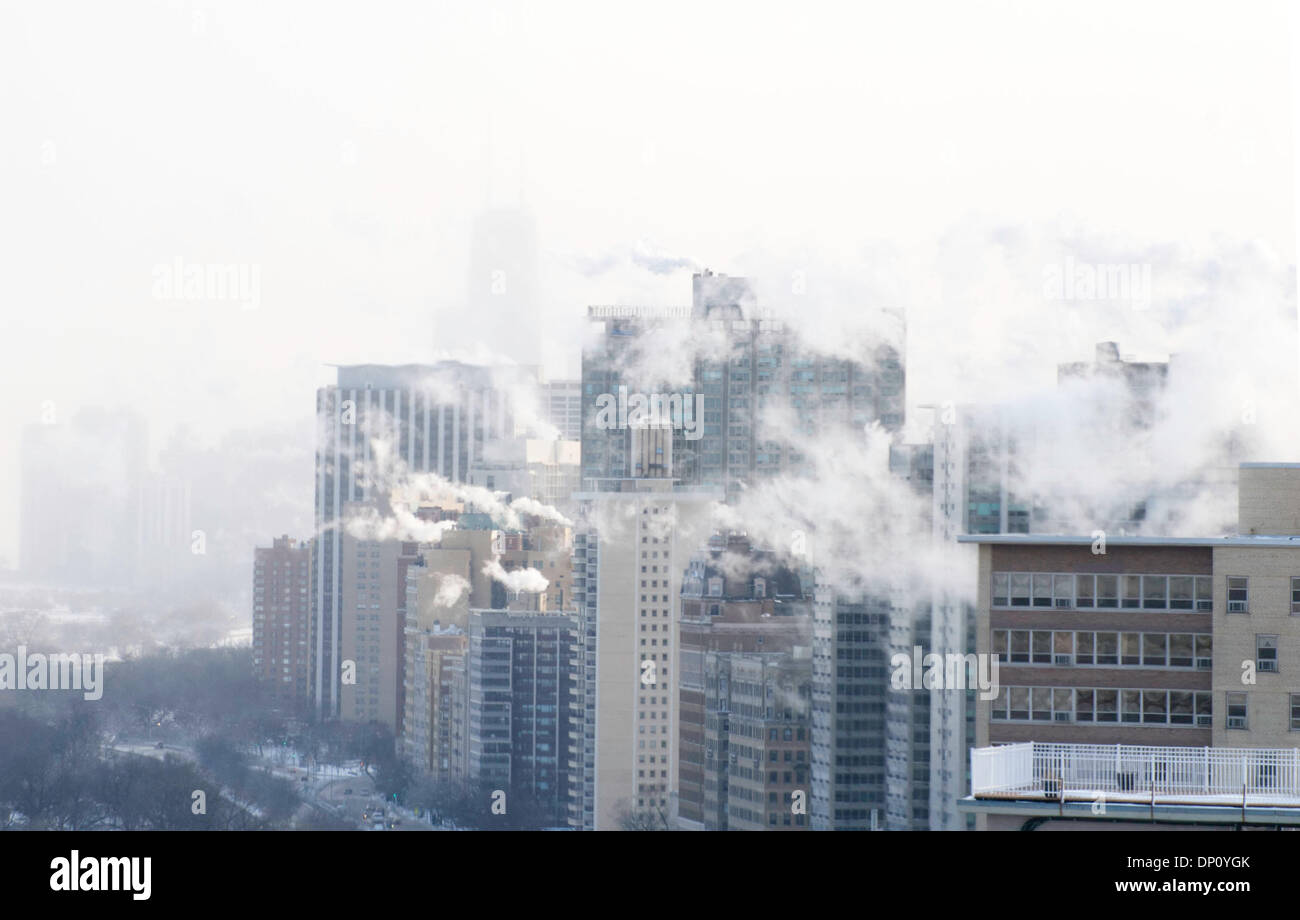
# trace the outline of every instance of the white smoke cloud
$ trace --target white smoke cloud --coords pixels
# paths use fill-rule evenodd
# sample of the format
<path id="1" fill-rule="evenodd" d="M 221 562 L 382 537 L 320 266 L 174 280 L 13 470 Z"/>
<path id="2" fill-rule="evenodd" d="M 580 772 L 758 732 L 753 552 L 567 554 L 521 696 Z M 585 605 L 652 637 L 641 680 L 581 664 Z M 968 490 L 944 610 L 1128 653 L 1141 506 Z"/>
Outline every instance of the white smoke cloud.
<path id="1" fill-rule="evenodd" d="M 456 605 L 467 595 L 471 588 L 470 582 L 462 576 L 450 573 L 441 576 L 438 580 L 438 585 L 433 601 L 434 607 L 452 607 Z"/>
<path id="2" fill-rule="evenodd" d="M 508 590 L 529 593 L 542 593 L 547 589 L 549 582 L 538 570 L 530 567 L 511 570 L 507 571 L 498 560 L 494 559 L 484 564 L 482 572 L 505 586 Z"/>

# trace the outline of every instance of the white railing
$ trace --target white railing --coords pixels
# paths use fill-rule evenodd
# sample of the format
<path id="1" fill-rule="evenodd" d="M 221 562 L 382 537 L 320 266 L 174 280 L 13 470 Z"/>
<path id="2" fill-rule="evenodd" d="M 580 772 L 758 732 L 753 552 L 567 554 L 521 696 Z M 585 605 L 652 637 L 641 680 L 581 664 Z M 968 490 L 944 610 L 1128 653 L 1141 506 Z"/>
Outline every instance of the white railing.
<path id="1" fill-rule="evenodd" d="M 1112 799 L 1133 801 L 1218 798 L 1239 801 L 1254 796 L 1279 804 L 1300 804 L 1300 749 L 1261 749 L 1169 747 L 1025 742 L 971 750 L 971 793 L 973 797 L 1092 798 L 1101 793 Z"/>

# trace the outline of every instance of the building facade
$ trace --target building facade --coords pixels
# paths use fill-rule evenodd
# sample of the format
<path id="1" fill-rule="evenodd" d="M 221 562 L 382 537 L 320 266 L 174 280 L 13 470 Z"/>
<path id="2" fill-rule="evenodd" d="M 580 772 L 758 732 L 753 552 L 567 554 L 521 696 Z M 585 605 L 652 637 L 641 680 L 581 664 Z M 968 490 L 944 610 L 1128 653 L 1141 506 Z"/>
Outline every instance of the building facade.
<path id="1" fill-rule="evenodd" d="M 253 668 L 257 679 L 278 697 L 287 701 L 302 702 L 308 699 L 311 667 L 310 640 L 311 618 L 310 614 L 311 548 L 310 541 L 294 541 L 286 535 L 274 539 L 271 547 L 258 547 L 254 549 L 253 600 Z"/>

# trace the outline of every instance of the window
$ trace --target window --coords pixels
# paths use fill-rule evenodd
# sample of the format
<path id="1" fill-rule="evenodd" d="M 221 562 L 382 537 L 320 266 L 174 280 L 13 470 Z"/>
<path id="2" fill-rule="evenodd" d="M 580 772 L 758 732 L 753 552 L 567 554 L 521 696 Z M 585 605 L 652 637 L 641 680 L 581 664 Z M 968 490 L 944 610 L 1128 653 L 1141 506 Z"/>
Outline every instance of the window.
<path id="1" fill-rule="evenodd" d="M 1121 664 L 1127 666 L 1137 666 L 1141 664 L 1140 650 L 1141 646 L 1141 633 L 1123 633 L 1121 637 L 1122 643 L 1122 651 Z"/>
<path id="2" fill-rule="evenodd" d="M 1170 576 L 1169 581 L 1169 608 L 1177 610 L 1190 610 L 1194 608 L 1194 576 Z"/>
<path id="3" fill-rule="evenodd" d="M 1142 644 L 1143 666 L 1149 667 L 1153 666 L 1164 667 L 1168 665 L 1168 638 L 1167 634 L 1147 633 L 1142 636 Z"/>
<path id="4" fill-rule="evenodd" d="M 1007 630 L 995 630 L 992 637 L 993 641 L 993 646 L 992 650 L 997 659 L 1001 663 L 1009 663 L 1008 647 L 1009 635 Z"/>
<path id="5" fill-rule="evenodd" d="M 1139 608 L 1141 604 L 1141 575 L 1124 575 L 1122 579 L 1122 608 Z"/>
<path id="6" fill-rule="evenodd" d="M 1190 691 L 1171 691 L 1169 695 L 1170 700 L 1169 717 L 1170 724 L 1189 725 L 1194 723 L 1194 706 L 1195 694 Z"/>
<path id="7" fill-rule="evenodd" d="M 1051 721 L 1052 693 L 1051 688 L 1031 687 L 1031 699 L 1032 719 L 1036 721 Z"/>
<path id="8" fill-rule="evenodd" d="M 1036 664 L 1052 664 L 1052 633 L 1045 631 L 1034 631 L 1032 635 L 1032 662 Z"/>
<path id="9" fill-rule="evenodd" d="M 1094 634 L 1090 632 L 1078 632 L 1075 639 L 1076 650 L 1075 655 L 1077 665 L 1094 665 Z"/>
<path id="10" fill-rule="evenodd" d="M 1093 721 L 1093 715 L 1095 691 L 1088 689 L 1079 689 L 1075 691 L 1076 703 L 1076 708 L 1075 717 L 1078 722 L 1089 722 Z"/>
<path id="11" fill-rule="evenodd" d="M 1012 663 L 1027 663 L 1030 659 L 1030 632 L 1025 630 L 1016 630 L 1011 632 L 1011 650 L 1010 659 Z"/>
<path id="12" fill-rule="evenodd" d="M 1300 731 L 1300 694 L 1294 693 L 1289 694 L 1289 705 L 1290 727 L 1290 731 Z"/>
<path id="13" fill-rule="evenodd" d="M 1053 663 L 1060 665 L 1071 665 L 1073 661 L 1073 655 L 1074 633 L 1066 631 L 1053 633 Z"/>
<path id="14" fill-rule="evenodd" d="M 1169 579 L 1165 576 L 1144 575 L 1142 579 L 1143 595 L 1143 609 L 1167 609 L 1168 583 Z"/>
<path id="15" fill-rule="evenodd" d="M 1212 725 L 1212 694 L 1209 692 L 1198 692 L 1195 694 L 1196 702 L 1196 723 L 1198 726 L 1209 727 Z"/>
<path id="16" fill-rule="evenodd" d="M 1075 606 L 1079 608 L 1092 608 L 1094 604 L 1095 575 L 1076 575 L 1075 580 L 1075 589 L 1076 593 Z"/>
<path id="17" fill-rule="evenodd" d="M 1141 721 L 1141 702 L 1142 690 L 1121 690 L 1120 694 L 1121 710 L 1121 721 L 1128 723 L 1136 723 Z"/>
<path id="18" fill-rule="evenodd" d="M 1118 665 L 1118 634 L 1113 632 L 1097 632 L 1096 637 L 1096 665 Z"/>
<path id="19" fill-rule="evenodd" d="M 1143 690 L 1142 694 L 1143 710 L 1143 723 L 1164 724 L 1168 721 L 1168 691 L 1159 691 Z"/>
<path id="20" fill-rule="evenodd" d="M 1009 719 L 1014 720 L 1029 720 L 1029 688 L 1019 687 L 1012 687 L 1010 691 L 1010 712 Z"/>
<path id="21" fill-rule="evenodd" d="M 1046 574 L 1034 574 L 1032 578 L 1033 594 L 1032 605 L 1036 607 L 1053 607 L 1052 590 L 1053 576 Z"/>
<path id="22" fill-rule="evenodd" d="M 1098 689 L 1095 694 L 1096 722 L 1118 722 L 1118 691 L 1110 689 Z"/>
<path id="23" fill-rule="evenodd" d="M 1257 671 L 1278 673 L 1278 637 L 1274 635 L 1256 635 L 1257 655 Z"/>
<path id="24" fill-rule="evenodd" d="M 1074 577 L 1070 575 L 1059 574 L 1053 576 L 1053 602 L 1055 607 L 1062 608 L 1069 608 L 1074 606 L 1074 594 L 1073 587 Z"/>
<path id="25" fill-rule="evenodd" d="M 1009 696 L 1009 688 L 1005 687 L 1001 687 L 998 692 L 997 696 L 991 701 L 991 719 L 996 720 L 1005 720 L 1007 717 L 1007 707 Z"/>
<path id="26" fill-rule="evenodd" d="M 1248 729 L 1248 705 L 1246 692 L 1226 692 L 1227 712 L 1227 729 Z"/>
<path id="27" fill-rule="evenodd" d="M 1291 577 L 1291 602 L 1290 611 L 1292 615 L 1300 614 L 1300 577 Z"/>
<path id="28" fill-rule="evenodd" d="M 1070 721 L 1074 718 L 1073 691 L 1068 688 L 1058 688 L 1053 690 L 1053 717 L 1055 721 Z"/>
<path id="29" fill-rule="evenodd" d="M 1019 606 L 1030 606 L 1030 576 L 1026 574 L 1011 574 L 1010 579 L 1010 605 L 1014 607 Z"/>
<path id="30" fill-rule="evenodd" d="M 1246 577 L 1240 577 L 1228 576 L 1227 584 L 1228 613 L 1248 613 L 1248 581 Z"/>
<path id="31" fill-rule="evenodd" d="M 1118 576 L 1112 575 L 1097 575 L 1096 580 L 1096 608 L 1114 608 L 1118 606 Z"/>
<path id="32" fill-rule="evenodd" d="M 1009 606 L 1009 592 L 1010 578 L 1008 574 L 1004 573 L 994 573 L 993 578 L 992 605 L 996 607 L 1002 607 Z"/>
<path id="33" fill-rule="evenodd" d="M 1212 578 L 1209 576 L 1195 576 L 1196 603 L 1196 610 L 1199 612 L 1212 612 Z"/>
<path id="34" fill-rule="evenodd" d="M 1169 637 L 1169 666 L 1176 667 L 1191 668 L 1194 663 L 1194 641 L 1195 637 L 1191 634 L 1174 634 Z"/>

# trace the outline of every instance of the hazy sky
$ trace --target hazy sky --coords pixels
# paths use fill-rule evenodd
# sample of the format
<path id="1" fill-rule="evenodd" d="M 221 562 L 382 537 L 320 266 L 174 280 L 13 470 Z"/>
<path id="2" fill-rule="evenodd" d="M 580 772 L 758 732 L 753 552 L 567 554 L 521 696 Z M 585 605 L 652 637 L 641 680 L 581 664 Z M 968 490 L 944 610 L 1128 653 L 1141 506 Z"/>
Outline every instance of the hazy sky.
<path id="1" fill-rule="evenodd" d="M 585 303 L 688 303 L 692 265 L 785 278 L 792 269 L 852 278 L 884 247 L 914 273 L 868 289 L 918 288 L 937 259 L 960 258 L 964 227 L 1007 226 L 1120 240 L 1135 246 L 1200 247 L 1220 237 L 1294 258 L 1292 31 L 1284 4 L 1112 3 L 531 3 L 17 3 L 0 7 L 0 276 L 5 280 L 0 425 L 14 435 L 0 445 L 0 556 L 16 556 L 19 429 L 52 400 L 64 419 L 82 405 L 129 406 L 146 417 L 156 446 L 181 422 L 210 442 L 231 429 L 301 421 L 334 363 L 426 361 L 480 342 L 491 349 L 498 326 L 473 309 L 488 281 L 470 249 L 476 223 L 487 208 L 518 208 L 531 219 L 536 238 L 535 277 L 527 289 L 540 338 L 537 355 L 556 374 L 577 372 L 577 335 Z M 182 264 L 238 264 L 257 270 L 258 304 L 157 299 L 155 270 Z M 909 337 L 909 397 L 927 398 L 925 342 Z M 997 311 L 996 302 L 944 305 L 948 309 Z"/>

